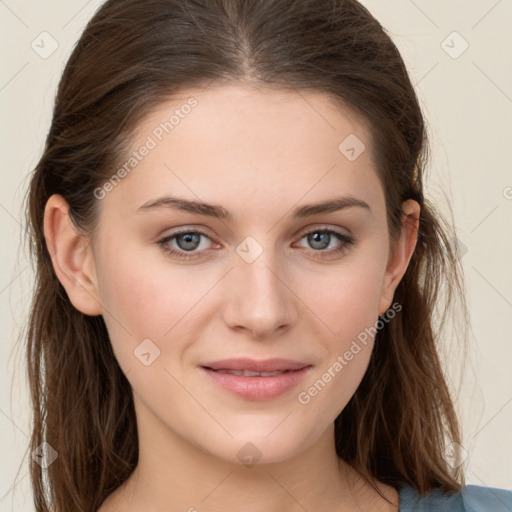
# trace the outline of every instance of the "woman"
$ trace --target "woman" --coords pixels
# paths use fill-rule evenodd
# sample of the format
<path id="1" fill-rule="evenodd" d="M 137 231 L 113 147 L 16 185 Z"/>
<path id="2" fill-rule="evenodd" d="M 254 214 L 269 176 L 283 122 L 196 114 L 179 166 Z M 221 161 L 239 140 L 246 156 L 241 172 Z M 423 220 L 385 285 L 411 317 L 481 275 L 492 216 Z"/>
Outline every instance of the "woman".
<path id="1" fill-rule="evenodd" d="M 28 209 L 38 276 L 28 334 L 28 359 L 34 414 L 32 447 L 44 456 L 30 466 L 37 511 L 238 510 L 402 510 L 505 510 L 512 505 L 512 492 L 463 484 L 462 443 L 453 404 L 437 355 L 433 313 L 440 303 L 442 287 L 463 300 L 462 278 L 449 227 L 422 193 L 428 150 L 423 116 L 400 54 L 378 22 L 356 0 L 147 0 L 108 0 L 85 28 L 62 76 L 46 148 L 31 180 Z"/>

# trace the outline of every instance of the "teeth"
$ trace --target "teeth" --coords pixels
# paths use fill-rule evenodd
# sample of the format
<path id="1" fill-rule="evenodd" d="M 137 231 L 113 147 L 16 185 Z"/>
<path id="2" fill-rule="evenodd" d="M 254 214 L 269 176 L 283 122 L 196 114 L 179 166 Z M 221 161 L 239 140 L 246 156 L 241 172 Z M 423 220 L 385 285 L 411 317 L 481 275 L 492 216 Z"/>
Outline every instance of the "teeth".
<path id="1" fill-rule="evenodd" d="M 289 370 L 276 371 L 268 372 L 259 372 L 247 370 L 215 370 L 220 373 L 224 373 L 241 376 L 255 377 L 259 376 L 263 377 L 267 377 L 279 375 Z"/>

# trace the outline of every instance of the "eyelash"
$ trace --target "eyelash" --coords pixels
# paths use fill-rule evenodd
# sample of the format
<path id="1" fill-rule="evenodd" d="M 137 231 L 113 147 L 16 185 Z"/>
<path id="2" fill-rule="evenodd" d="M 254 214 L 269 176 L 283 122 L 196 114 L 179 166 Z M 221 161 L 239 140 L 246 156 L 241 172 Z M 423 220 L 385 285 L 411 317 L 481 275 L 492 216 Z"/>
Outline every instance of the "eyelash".
<path id="1" fill-rule="evenodd" d="M 314 233 L 325 233 L 334 235 L 343 243 L 339 248 L 327 250 L 311 250 L 315 253 L 318 253 L 318 257 L 325 258 L 341 253 L 347 250 L 348 246 L 355 244 L 355 239 L 351 236 L 339 232 L 331 229 L 317 229 L 306 232 L 301 236 L 301 240 L 308 235 Z M 173 248 L 169 247 L 168 243 L 179 235 L 188 234 L 194 234 L 201 235 L 209 239 L 211 238 L 205 233 L 199 230 L 193 229 L 185 229 L 172 233 L 172 234 L 161 239 L 157 243 L 165 253 L 171 256 L 176 256 L 180 258 L 187 259 L 197 258 L 196 257 L 197 252 L 189 252 L 179 251 Z"/>

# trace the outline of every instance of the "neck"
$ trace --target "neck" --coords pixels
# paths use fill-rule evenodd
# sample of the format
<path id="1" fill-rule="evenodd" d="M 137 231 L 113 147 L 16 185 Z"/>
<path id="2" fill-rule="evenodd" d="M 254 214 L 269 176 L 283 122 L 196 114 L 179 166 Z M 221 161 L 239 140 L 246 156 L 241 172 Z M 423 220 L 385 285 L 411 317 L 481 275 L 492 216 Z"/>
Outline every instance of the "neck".
<path id="1" fill-rule="evenodd" d="M 164 511 L 211 512 L 215 511 L 234 512 L 242 509 L 248 512 L 271 512 L 315 510 L 316 512 L 366 510 L 389 512 L 398 510 L 398 494 L 393 488 L 382 485 L 379 490 L 396 505 L 387 502 L 348 465 L 336 456 L 334 441 L 334 426 L 328 429 L 310 446 L 293 457 L 281 462 L 266 464 L 257 463 L 251 466 L 223 460 L 194 446 L 168 430 L 163 424 L 155 425 L 153 421 L 138 422 L 139 450 L 138 465 L 128 480 L 104 503 L 113 505 L 112 510 L 127 512 L 139 510 Z M 108 512 L 110 507 L 102 507 L 101 512 Z"/>

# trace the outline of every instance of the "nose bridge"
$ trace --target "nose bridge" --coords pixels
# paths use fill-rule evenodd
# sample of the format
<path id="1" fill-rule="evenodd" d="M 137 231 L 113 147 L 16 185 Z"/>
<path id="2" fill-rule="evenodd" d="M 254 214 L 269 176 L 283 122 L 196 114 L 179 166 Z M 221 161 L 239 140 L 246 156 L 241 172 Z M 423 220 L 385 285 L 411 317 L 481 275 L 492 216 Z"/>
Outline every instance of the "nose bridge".
<path id="1" fill-rule="evenodd" d="M 237 246 L 234 267 L 230 277 L 228 304 L 225 321 L 232 327 L 245 328 L 251 331 L 254 336 L 269 336 L 277 329 L 294 321 L 292 295 L 286 284 L 286 278 L 282 270 L 284 266 L 279 256 L 269 243 L 265 247 L 253 237 L 247 237 Z"/>

